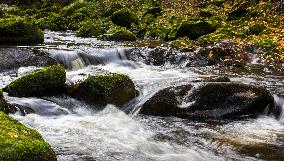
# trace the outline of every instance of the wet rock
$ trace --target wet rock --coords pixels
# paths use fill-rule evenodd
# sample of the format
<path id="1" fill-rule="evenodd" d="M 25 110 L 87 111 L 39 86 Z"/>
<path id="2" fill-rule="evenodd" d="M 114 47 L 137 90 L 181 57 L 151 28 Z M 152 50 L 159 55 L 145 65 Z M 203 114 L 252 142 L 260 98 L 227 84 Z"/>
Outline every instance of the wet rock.
<path id="1" fill-rule="evenodd" d="M 0 111 L 6 113 L 6 114 L 13 113 L 17 112 L 17 110 L 15 106 L 9 104 L 5 98 L 3 94 L 3 92 L 1 88 L 0 91 Z"/>
<path id="2" fill-rule="evenodd" d="M 229 78 L 225 76 L 218 76 L 220 77 L 210 78 L 204 81 L 207 82 L 230 82 L 231 81 L 230 78 Z"/>
<path id="3" fill-rule="evenodd" d="M 6 92 L 11 96 L 22 97 L 41 96 L 59 93 L 63 91 L 65 87 L 66 77 L 66 73 L 63 65 L 54 65 L 54 66 L 46 67 L 40 70 L 36 71 L 32 73 L 19 78 L 13 81 L 2 90 Z"/>
<path id="4" fill-rule="evenodd" d="M 1 56 L 0 63 L 0 72 L 2 72 L 8 70 L 13 70 L 17 69 L 21 67 L 34 66 L 40 67 L 52 65 L 56 64 L 56 60 L 50 57 L 48 53 L 41 51 L 33 49 L 25 48 L 13 47 L 10 47 L 6 48 L 0 48 L 0 58 Z"/>
<path id="5" fill-rule="evenodd" d="M 25 126 L 18 121 L 10 117 L 2 112 L 0 112 L 0 138 L 1 142 L 0 153 L 0 160 L 22 161 L 33 161 L 37 160 L 48 161 L 57 161 L 56 156 L 50 145 L 46 142 L 44 140 L 40 134 L 36 131 Z"/>
<path id="6" fill-rule="evenodd" d="M 127 58 L 133 61 L 137 61 L 142 62 L 146 64 L 158 66 L 173 66 L 186 67 L 199 66 L 203 66 L 205 63 L 201 60 L 198 59 L 188 52 L 183 52 L 176 50 L 172 48 L 161 47 L 157 47 L 155 48 L 136 48 L 130 49 L 132 50 L 127 53 Z"/>
<path id="7" fill-rule="evenodd" d="M 177 30 L 175 38 L 177 38 L 186 36 L 190 39 L 194 40 L 204 35 L 215 32 L 217 28 L 208 22 L 204 21 L 189 21 L 182 23 L 178 29 Z"/>
<path id="8" fill-rule="evenodd" d="M 105 75 L 102 75 L 90 76 L 84 81 L 83 82 L 76 85 L 72 86 L 69 87 L 69 94 L 79 99 L 87 101 L 89 103 L 100 105 L 113 104 L 119 106 L 120 106 L 126 103 L 135 97 L 135 93 L 136 93 L 134 84 L 131 79 L 127 76 L 122 74 L 109 74 Z"/>
<path id="9" fill-rule="evenodd" d="M 195 56 L 206 62 L 206 65 L 212 65 L 221 64 L 227 66 L 233 66 L 244 67 L 250 60 L 249 58 L 247 49 L 241 47 L 232 42 L 220 42 L 222 43 L 217 43 L 211 46 L 203 47 L 201 47 L 195 50 Z"/>
<path id="10" fill-rule="evenodd" d="M 174 87 L 170 87 L 162 90 L 158 92 L 143 105 L 141 109 L 140 113 L 149 115 L 170 116 L 174 116 L 183 118 L 194 119 L 209 119 L 230 118 L 237 117 L 245 115 L 248 117 L 254 117 L 264 112 L 266 108 L 270 108 L 274 106 L 274 101 L 272 95 L 265 89 L 261 87 L 254 86 L 236 83 L 205 83 L 207 84 L 196 85 L 193 89 L 191 85 L 185 85 Z"/>
<path id="11" fill-rule="evenodd" d="M 178 105 L 180 100 L 178 99 L 180 98 L 184 98 L 188 91 L 190 91 L 192 87 L 192 85 L 182 85 L 184 86 L 171 87 L 158 91 L 154 96 L 144 103 L 140 111 L 141 114 L 151 115 L 158 116 L 178 116 L 181 111 L 181 109 Z"/>

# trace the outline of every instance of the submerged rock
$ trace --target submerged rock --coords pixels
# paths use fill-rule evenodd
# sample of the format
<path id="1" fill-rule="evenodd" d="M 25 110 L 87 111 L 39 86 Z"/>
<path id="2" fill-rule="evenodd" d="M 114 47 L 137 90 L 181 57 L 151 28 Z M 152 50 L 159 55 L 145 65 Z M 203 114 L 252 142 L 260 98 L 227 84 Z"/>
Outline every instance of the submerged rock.
<path id="1" fill-rule="evenodd" d="M 271 94 L 265 89 L 261 87 L 254 86 L 236 83 L 206 83 L 198 86 L 194 88 L 190 85 L 185 85 L 174 87 L 170 87 L 162 90 L 158 92 L 143 105 L 140 113 L 149 115 L 170 116 L 174 116 L 183 118 L 194 119 L 204 119 L 227 118 L 237 117 L 245 115 L 249 117 L 253 117 L 263 113 L 266 109 L 274 106 L 274 100 Z"/>
<path id="2" fill-rule="evenodd" d="M 2 112 L 0 112 L 0 140 L 1 144 L 0 149 L 0 160 L 5 161 L 40 161 L 38 160 L 45 161 L 57 161 L 56 156 L 50 145 L 46 142 L 44 140 L 40 134 L 36 131 L 32 129 L 28 128 L 16 120 L 10 117 Z"/>
<path id="3" fill-rule="evenodd" d="M 6 92 L 11 96 L 24 97 L 38 96 L 42 96 L 46 95 L 55 94 L 63 91 L 65 87 L 66 77 L 66 73 L 64 67 L 61 65 L 53 65 L 55 66 L 46 67 L 42 69 L 17 79 L 13 81 L 2 90 Z"/>
<path id="4" fill-rule="evenodd" d="M 57 64 L 55 60 L 49 56 L 49 54 L 45 52 L 33 49 L 27 48 L 11 47 L 7 47 L 9 48 L 0 48 L 0 58 L 1 56 L 0 63 L 0 72 L 2 72 L 6 70 L 12 70 L 17 69 L 21 67 L 33 66 L 42 67 Z"/>
<path id="5" fill-rule="evenodd" d="M 40 29 L 24 19 L 20 18 L 9 18 L 5 19 L 0 19 L 0 44 L 36 44 L 43 43 L 44 41 L 44 33 Z"/>
<path id="6" fill-rule="evenodd" d="M 126 103 L 135 97 L 135 93 L 136 93 L 134 84 L 131 79 L 127 76 L 122 74 L 106 74 L 108 75 L 103 75 L 89 76 L 86 80 L 79 84 L 69 88 L 70 90 L 70 94 L 75 97 L 79 99 L 84 100 L 90 103 L 101 105 L 112 104 L 119 106 L 124 104 Z"/>

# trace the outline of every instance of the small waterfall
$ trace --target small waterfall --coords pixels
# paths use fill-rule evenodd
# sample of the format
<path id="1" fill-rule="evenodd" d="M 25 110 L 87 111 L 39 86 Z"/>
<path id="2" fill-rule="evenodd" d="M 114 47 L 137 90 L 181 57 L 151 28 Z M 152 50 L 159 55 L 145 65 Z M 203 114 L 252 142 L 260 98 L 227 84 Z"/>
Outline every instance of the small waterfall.
<path id="1" fill-rule="evenodd" d="M 284 98 L 279 97 L 275 95 L 274 98 L 275 103 L 276 107 L 276 111 L 278 115 L 279 113 L 279 120 L 280 122 L 284 122 Z"/>
<path id="2" fill-rule="evenodd" d="M 73 51 L 57 50 L 52 50 L 48 52 L 51 54 L 51 55 L 58 63 L 63 64 L 64 64 L 67 69 L 72 70 L 76 70 L 84 68 L 86 65 L 84 61 L 77 51 Z"/>
<path id="3" fill-rule="evenodd" d="M 84 51 L 78 51 L 56 50 L 50 50 L 48 51 L 55 60 L 59 63 L 64 64 L 67 69 L 72 70 L 76 70 L 84 68 L 89 65 L 104 65 L 112 63 L 135 68 L 136 64 L 133 62 L 128 60 L 127 53 L 131 52 L 131 48 L 119 48 L 107 49 L 91 48 L 93 49 L 88 49 Z"/>

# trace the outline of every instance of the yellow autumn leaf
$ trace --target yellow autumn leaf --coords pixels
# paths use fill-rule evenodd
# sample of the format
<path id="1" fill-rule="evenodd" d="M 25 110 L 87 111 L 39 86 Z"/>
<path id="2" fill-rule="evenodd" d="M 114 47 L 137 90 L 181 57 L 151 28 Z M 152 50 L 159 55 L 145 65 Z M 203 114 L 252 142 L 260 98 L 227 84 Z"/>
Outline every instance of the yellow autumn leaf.
<path id="1" fill-rule="evenodd" d="M 12 138 L 18 138 L 18 135 L 16 133 L 12 132 L 8 132 L 8 135 Z"/>

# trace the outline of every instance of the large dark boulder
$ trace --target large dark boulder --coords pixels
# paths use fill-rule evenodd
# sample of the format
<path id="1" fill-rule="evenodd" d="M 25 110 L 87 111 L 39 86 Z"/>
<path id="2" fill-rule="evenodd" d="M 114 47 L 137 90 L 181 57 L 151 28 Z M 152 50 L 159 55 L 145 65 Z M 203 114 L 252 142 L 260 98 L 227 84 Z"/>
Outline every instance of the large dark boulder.
<path id="1" fill-rule="evenodd" d="M 11 96 L 22 97 L 43 96 L 47 95 L 56 94 L 64 91 L 65 87 L 66 78 L 66 74 L 64 66 L 60 65 L 53 65 L 55 66 L 46 67 L 40 70 L 36 71 L 32 73 L 19 78 L 13 81 L 2 90 L 6 92 Z"/>
<path id="2" fill-rule="evenodd" d="M 43 51 L 28 48 L 12 47 L 8 47 L 6 48 L 0 48 L 0 58 L 1 56 L 0 63 L 0 72 L 2 72 L 6 70 L 13 70 L 22 67 L 34 66 L 41 67 L 57 64 L 55 59 L 51 58 L 49 54 Z"/>
<path id="3" fill-rule="evenodd" d="M 69 90 L 70 95 L 71 95 L 77 98 L 85 101 L 92 104 L 100 105 L 113 104 L 119 106 L 120 106 L 126 103 L 135 97 L 136 93 L 134 84 L 131 79 L 127 76 L 122 74 L 105 74 L 107 75 L 102 75 L 90 76 L 84 81 L 83 82 L 78 84 L 71 87 L 70 85 Z"/>
<path id="4" fill-rule="evenodd" d="M 183 118 L 194 119 L 205 119 L 226 118 L 230 118 L 237 117 L 245 115 L 249 117 L 254 117 L 258 115 L 263 113 L 266 109 L 273 106 L 274 100 L 271 94 L 264 88 L 255 86 L 236 83 L 223 83 L 208 83 L 195 86 L 193 89 L 191 85 L 185 85 L 174 87 L 170 87 L 162 90 L 158 92 L 143 105 L 141 109 L 140 113 L 149 115 L 170 116 L 174 116 Z"/>
<path id="5" fill-rule="evenodd" d="M 18 121 L 10 117 L 2 112 L 0 112 L 0 143 L 1 141 L 0 148 L 0 160 L 3 161 L 57 161 L 56 156 L 50 145 L 46 142 L 44 140 L 40 134 L 36 131 L 25 126 Z"/>

